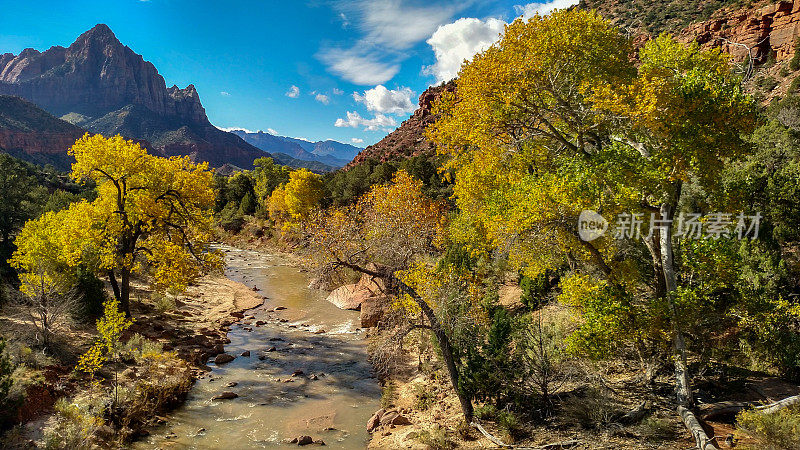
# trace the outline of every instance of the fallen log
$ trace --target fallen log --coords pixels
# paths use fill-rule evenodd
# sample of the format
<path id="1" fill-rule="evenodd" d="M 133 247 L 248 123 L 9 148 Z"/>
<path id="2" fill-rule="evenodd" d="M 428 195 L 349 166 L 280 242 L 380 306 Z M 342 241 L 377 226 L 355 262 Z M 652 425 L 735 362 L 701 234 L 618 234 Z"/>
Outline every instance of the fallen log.
<path id="1" fill-rule="evenodd" d="M 702 450 L 717 450 L 717 447 L 714 443 L 714 439 L 709 437 L 692 411 L 684 406 L 678 406 L 677 411 L 688 430 L 690 431 L 696 443 L 697 449 Z"/>
<path id="2" fill-rule="evenodd" d="M 703 405 L 700 409 L 699 414 L 700 419 L 707 420 L 721 416 L 733 414 L 737 414 L 742 411 L 757 405 L 759 403 L 753 402 L 724 401 L 716 403 Z"/>
<path id="3" fill-rule="evenodd" d="M 796 395 L 794 396 L 788 397 L 778 401 L 770 404 L 757 407 L 755 409 L 762 413 L 766 414 L 770 414 L 778 411 L 785 408 L 796 404 L 800 404 L 800 395 Z"/>
<path id="4" fill-rule="evenodd" d="M 469 424 L 475 428 L 494 444 L 499 447 L 506 448 L 513 448 L 513 446 L 504 443 L 500 440 L 489 433 L 477 422 L 474 421 Z"/>

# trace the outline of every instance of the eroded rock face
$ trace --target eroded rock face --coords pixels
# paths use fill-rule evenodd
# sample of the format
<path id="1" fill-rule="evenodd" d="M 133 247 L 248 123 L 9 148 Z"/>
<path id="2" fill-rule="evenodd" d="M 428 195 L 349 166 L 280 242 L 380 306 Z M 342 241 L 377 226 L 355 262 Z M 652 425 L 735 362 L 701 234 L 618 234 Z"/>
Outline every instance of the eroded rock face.
<path id="1" fill-rule="evenodd" d="M 68 48 L 57 46 L 43 52 L 32 49 L 25 49 L 18 55 L 6 54 L 0 57 L 0 93 L 18 95 L 31 101 L 58 116 L 70 113 L 78 113 L 92 116 L 119 109 L 129 104 L 143 105 L 157 114 L 178 117 L 193 124 L 207 124 L 208 120 L 194 86 L 190 85 L 183 90 L 174 86 L 168 89 L 163 78 L 152 64 L 121 43 L 107 25 L 100 24 L 83 34 Z"/>
<path id="2" fill-rule="evenodd" d="M 705 47 L 721 47 L 724 51 L 741 60 L 746 58 L 748 50 L 740 45 L 733 44 L 743 44 L 752 49 L 754 58 L 763 62 L 772 53 L 778 61 L 790 59 L 794 55 L 796 39 L 800 33 L 800 0 L 781 1 L 758 8 L 745 8 L 721 12 L 718 17 L 691 25 L 678 34 L 678 38 L 686 42 L 695 40 Z"/>

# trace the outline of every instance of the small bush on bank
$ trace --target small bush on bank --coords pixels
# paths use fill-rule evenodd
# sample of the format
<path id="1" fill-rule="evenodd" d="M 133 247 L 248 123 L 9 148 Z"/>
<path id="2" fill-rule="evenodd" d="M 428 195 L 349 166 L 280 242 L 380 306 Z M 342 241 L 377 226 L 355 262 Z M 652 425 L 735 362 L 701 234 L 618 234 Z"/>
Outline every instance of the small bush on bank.
<path id="1" fill-rule="evenodd" d="M 593 428 L 602 427 L 610 424 L 622 411 L 617 402 L 611 397 L 610 393 L 603 389 L 593 388 L 589 388 L 584 396 L 574 396 L 570 397 L 563 402 L 561 408 L 562 415 L 570 422 L 578 424 L 585 428 Z"/>
<path id="2" fill-rule="evenodd" d="M 672 439 L 675 437 L 675 428 L 673 423 L 668 419 L 651 416 L 642 421 L 642 422 L 639 426 L 639 432 L 643 438 L 647 439 L 647 440 L 660 441 Z"/>
<path id="3" fill-rule="evenodd" d="M 429 409 L 436 401 L 436 394 L 428 385 L 424 384 L 414 384 L 415 403 L 415 407 L 418 409 L 423 411 Z"/>
<path id="4" fill-rule="evenodd" d="M 383 387 L 380 402 L 382 409 L 388 409 L 394 406 L 398 396 L 397 387 L 395 383 L 391 381 L 387 381 Z"/>
<path id="5" fill-rule="evenodd" d="M 738 429 L 755 440 L 756 444 L 748 448 L 763 450 L 795 449 L 800 448 L 800 406 L 786 408 L 771 414 L 764 414 L 756 410 L 749 410 L 741 412 L 737 417 Z"/>
<path id="6" fill-rule="evenodd" d="M 450 450 L 456 448 L 456 444 L 450 438 L 444 428 L 436 427 L 430 430 L 425 430 L 420 433 L 417 438 L 418 441 L 432 450 Z"/>

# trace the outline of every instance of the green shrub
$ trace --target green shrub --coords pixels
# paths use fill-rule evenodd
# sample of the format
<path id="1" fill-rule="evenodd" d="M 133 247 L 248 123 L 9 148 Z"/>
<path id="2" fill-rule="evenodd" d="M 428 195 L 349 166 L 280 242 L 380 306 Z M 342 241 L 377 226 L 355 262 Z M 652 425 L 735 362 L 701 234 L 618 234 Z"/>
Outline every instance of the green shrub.
<path id="1" fill-rule="evenodd" d="M 431 430 L 425 430 L 419 433 L 417 440 L 424 445 L 428 446 L 432 450 L 450 450 L 456 448 L 456 444 L 451 440 L 444 428 L 438 427 Z"/>
<path id="2" fill-rule="evenodd" d="M 415 407 L 420 410 L 427 410 L 435 403 L 436 399 L 436 393 L 426 384 L 420 383 L 414 385 L 414 393 L 416 398 L 415 403 Z"/>
<path id="3" fill-rule="evenodd" d="M 642 422 L 639 426 L 639 432 L 644 439 L 658 441 L 670 440 L 674 438 L 676 433 L 674 424 L 670 420 L 663 418 L 659 418 L 651 416 L 642 421 Z"/>
<path id="4" fill-rule="evenodd" d="M 155 307 L 158 312 L 163 314 L 163 313 L 174 310 L 176 307 L 176 302 L 174 298 L 170 295 L 153 292 L 150 296 L 151 301 L 153 301 Z"/>
<path id="5" fill-rule="evenodd" d="M 387 409 L 393 407 L 397 399 L 398 394 L 396 384 L 392 381 L 387 381 L 382 388 L 382 392 L 380 402 L 382 408 Z"/>
<path id="6" fill-rule="evenodd" d="M 795 51 L 794 55 L 789 64 L 789 68 L 793 71 L 800 69 L 800 52 L 798 51 L 798 47 L 800 47 L 800 39 L 799 37 L 795 43 Z"/>
<path id="7" fill-rule="evenodd" d="M 766 450 L 795 449 L 800 448 L 800 407 L 795 406 L 783 409 L 771 414 L 764 414 L 756 410 L 749 410 L 741 412 L 737 417 L 738 430 L 745 433 L 756 441 L 756 445 L 752 446 L 753 449 Z"/>

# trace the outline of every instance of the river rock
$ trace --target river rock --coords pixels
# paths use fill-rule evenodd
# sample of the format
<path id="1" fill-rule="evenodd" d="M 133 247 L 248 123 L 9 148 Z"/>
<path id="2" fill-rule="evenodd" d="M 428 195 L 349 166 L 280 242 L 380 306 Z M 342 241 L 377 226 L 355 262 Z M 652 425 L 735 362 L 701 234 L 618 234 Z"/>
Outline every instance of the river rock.
<path id="1" fill-rule="evenodd" d="M 287 308 L 283 306 L 278 306 L 274 308 L 274 311 L 277 311 L 286 310 Z"/>
<path id="2" fill-rule="evenodd" d="M 304 375 L 304 371 L 300 369 L 296 369 L 292 374 L 292 377 L 295 377 Z"/>
<path id="3" fill-rule="evenodd" d="M 212 400 L 226 400 L 238 398 L 238 394 L 235 393 L 230 391 L 226 391 L 212 398 Z"/>
<path id="4" fill-rule="evenodd" d="M 249 350 L 242 352 L 241 355 L 243 357 L 250 357 L 250 353 L 251 354 Z"/>
<path id="5" fill-rule="evenodd" d="M 381 416 L 380 421 L 380 426 L 395 425 L 410 425 L 411 423 L 409 419 L 398 412 L 394 410 L 391 410 L 386 412 Z"/>
<path id="6" fill-rule="evenodd" d="M 368 421 L 366 426 L 368 433 L 372 433 L 379 427 L 381 422 L 381 418 L 385 412 L 385 409 L 380 409 L 373 414 L 373 415 Z"/>
<path id="7" fill-rule="evenodd" d="M 235 357 L 229 354 L 225 353 L 220 353 L 222 354 L 217 355 L 214 360 L 215 364 L 219 365 L 228 363 L 234 360 L 236 358 Z"/>
<path id="8" fill-rule="evenodd" d="M 308 435 L 304 435 L 297 438 L 297 444 L 301 446 L 308 445 L 313 443 L 313 439 L 309 436 Z"/>
<path id="9" fill-rule="evenodd" d="M 368 297 L 361 303 L 360 322 L 361 327 L 366 328 L 374 327 L 378 325 L 380 321 L 386 314 L 391 303 L 389 297 L 385 296 Z"/>
<path id="10" fill-rule="evenodd" d="M 358 284 L 351 284 L 342 286 L 332 291 L 326 299 L 329 302 L 341 309 L 352 310 L 359 310 L 363 300 L 371 296 L 371 292 L 358 289 Z"/>
<path id="11" fill-rule="evenodd" d="M 272 346 L 268 348 L 264 351 L 268 352 L 272 352 L 276 351 L 276 347 L 274 346 Z"/>

